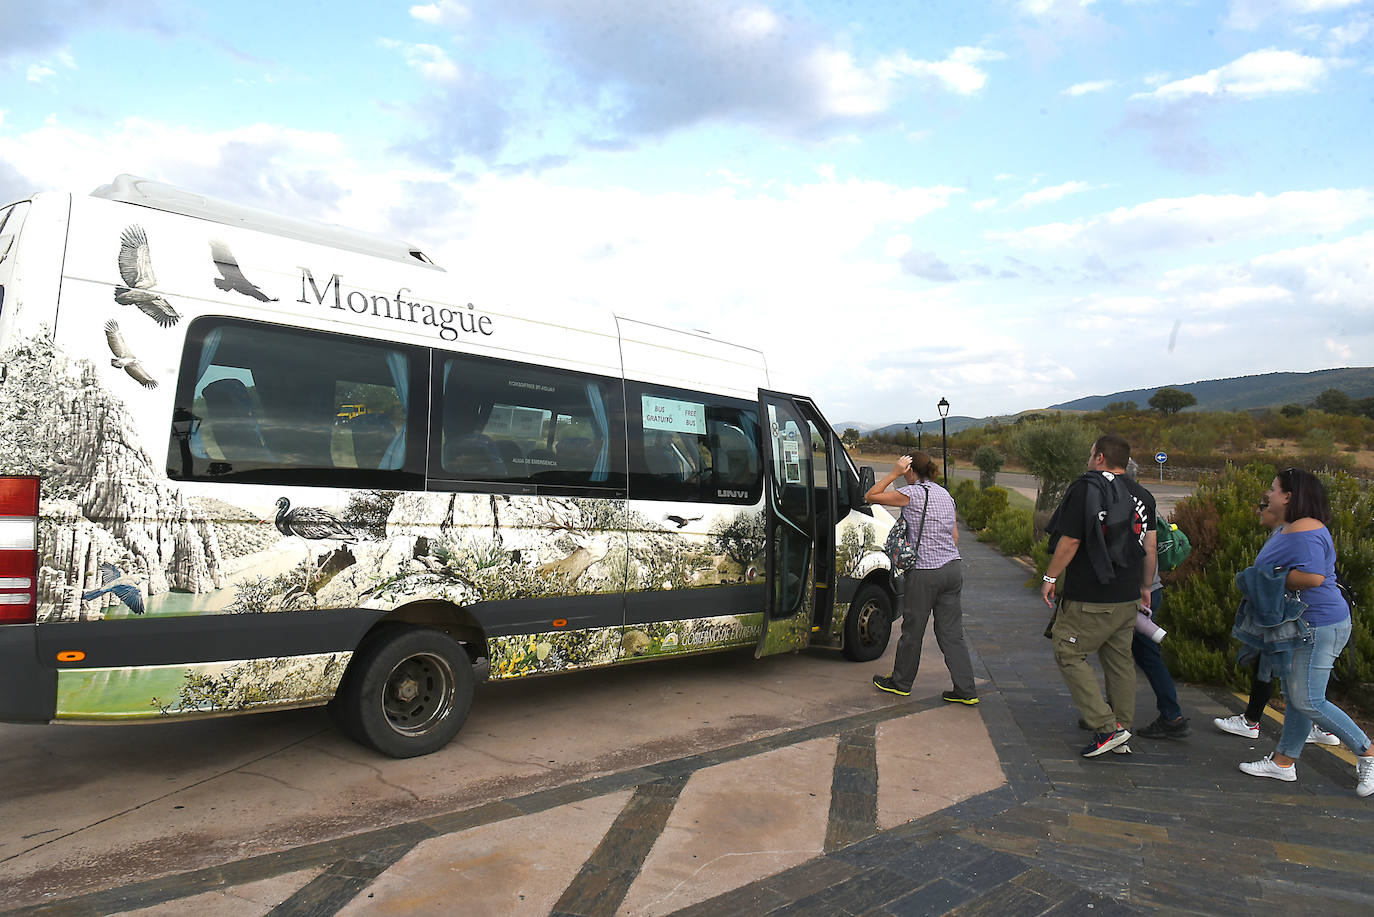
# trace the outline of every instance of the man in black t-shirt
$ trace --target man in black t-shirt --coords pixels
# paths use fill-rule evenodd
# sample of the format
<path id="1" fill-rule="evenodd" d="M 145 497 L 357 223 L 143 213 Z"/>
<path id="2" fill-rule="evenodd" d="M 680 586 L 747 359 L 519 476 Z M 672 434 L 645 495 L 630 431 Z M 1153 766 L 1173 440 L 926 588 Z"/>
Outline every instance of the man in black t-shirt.
<path id="1" fill-rule="evenodd" d="M 1059 599 L 1052 635 L 1057 664 L 1084 721 L 1094 730 L 1092 740 L 1081 755 L 1092 758 L 1124 744 L 1131 737 L 1128 729 L 1135 712 L 1135 679 L 1131 643 L 1138 606 L 1148 608 L 1156 564 L 1155 501 L 1151 494 L 1124 473 L 1130 454 L 1129 443 L 1119 436 L 1104 435 L 1094 444 L 1089 460 L 1089 472 L 1071 484 L 1050 525 L 1053 552 L 1041 590 L 1046 604 L 1054 608 L 1057 592 Z M 1106 679 L 1106 703 L 1086 655 L 1097 652 Z"/>

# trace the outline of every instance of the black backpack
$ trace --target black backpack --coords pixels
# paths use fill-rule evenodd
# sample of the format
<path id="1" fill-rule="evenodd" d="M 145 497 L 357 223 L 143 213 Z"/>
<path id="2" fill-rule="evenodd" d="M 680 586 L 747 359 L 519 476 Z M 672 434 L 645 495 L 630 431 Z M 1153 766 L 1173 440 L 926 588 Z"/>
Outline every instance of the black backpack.
<path id="1" fill-rule="evenodd" d="M 1089 488 L 1085 500 L 1088 512 L 1096 514 L 1102 538 L 1100 546 L 1088 535 L 1080 549 L 1089 551 L 1089 557 L 1098 580 L 1103 583 L 1114 581 L 1118 571 L 1127 568 L 1144 555 L 1136 509 L 1136 500 L 1125 484 L 1124 475 L 1108 474 L 1090 470 L 1079 477 L 1070 487 L 1083 486 Z M 1049 521 L 1049 551 L 1053 554 L 1061 535 L 1059 524 L 1064 501 Z"/>

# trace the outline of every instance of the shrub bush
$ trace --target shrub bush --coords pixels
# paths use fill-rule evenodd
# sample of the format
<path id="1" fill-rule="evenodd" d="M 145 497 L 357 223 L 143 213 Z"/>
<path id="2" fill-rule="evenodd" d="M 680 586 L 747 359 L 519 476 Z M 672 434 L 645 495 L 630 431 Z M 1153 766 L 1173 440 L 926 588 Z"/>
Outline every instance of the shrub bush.
<path id="1" fill-rule="evenodd" d="M 1173 520 L 1190 538 L 1194 551 L 1180 568 L 1164 577 L 1167 586 L 1160 623 L 1171 632 L 1163 647 L 1171 668 L 1180 678 L 1245 689 L 1251 674 L 1235 665 L 1236 644 L 1230 634 L 1240 594 L 1233 581 L 1237 572 L 1251 564 L 1269 534 L 1258 522 L 1257 503 L 1274 478 L 1275 467 L 1261 462 L 1240 467 L 1232 466 L 1200 483 L 1194 495 L 1177 505 Z M 1369 685 L 1374 684 L 1374 630 L 1370 604 L 1374 594 L 1374 489 L 1343 472 L 1321 476 L 1328 489 L 1333 511 L 1331 529 L 1337 548 L 1338 576 L 1356 595 L 1351 642 L 1335 665 L 1332 692 L 1359 700 L 1367 710 Z"/>
<path id="2" fill-rule="evenodd" d="M 979 494 L 978 488 L 973 481 L 966 479 L 960 479 L 952 489 L 952 495 L 959 513 L 964 517 L 967 525 L 968 513 L 977 499 Z"/>
<path id="3" fill-rule="evenodd" d="M 1008 505 L 1008 492 L 1003 488 L 994 486 L 978 491 L 965 512 L 965 520 L 969 527 L 976 531 L 980 531 L 987 527 L 991 518 L 998 513 L 1006 509 Z"/>
<path id="4" fill-rule="evenodd" d="M 979 535 L 979 540 L 993 542 L 1005 554 L 1017 556 L 1030 555 L 1035 542 L 1034 535 L 1033 514 L 1030 510 L 1004 508 L 990 517 L 985 531 Z"/>

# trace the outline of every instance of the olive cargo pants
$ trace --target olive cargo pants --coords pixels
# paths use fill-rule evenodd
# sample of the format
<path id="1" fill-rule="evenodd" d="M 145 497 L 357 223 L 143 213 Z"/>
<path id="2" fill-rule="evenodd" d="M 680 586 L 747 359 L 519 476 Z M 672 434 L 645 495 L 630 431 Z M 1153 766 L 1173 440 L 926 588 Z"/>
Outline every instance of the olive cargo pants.
<path id="1" fill-rule="evenodd" d="M 1134 716 L 1135 700 L 1135 669 L 1131 648 L 1137 605 L 1135 600 L 1116 603 L 1087 603 L 1065 599 L 1059 607 L 1052 633 L 1055 658 L 1064 681 L 1085 722 L 1097 732 L 1113 732 L 1117 723 L 1129 729 Z M 1098 655 L 1105 676 L 1107 701 L 1103 697 L 1087 655 L 1095 651 Z"/>

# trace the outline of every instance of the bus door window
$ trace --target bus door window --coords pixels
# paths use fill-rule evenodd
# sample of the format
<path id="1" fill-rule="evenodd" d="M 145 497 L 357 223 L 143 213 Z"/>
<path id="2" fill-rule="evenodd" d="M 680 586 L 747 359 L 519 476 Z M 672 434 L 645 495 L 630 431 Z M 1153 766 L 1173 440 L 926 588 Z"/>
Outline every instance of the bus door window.
<path id="1" fill-rule="evenodd" d="M 783 415 L 776 405 L 768 404 L 771 437 L 774 505 L 773 534 L 775 569 L 774 581 L 770 586 L 773 590 L 772 617 L 787 618 L 797 614 L 808 592 L 815 521 L 812 491 L 810 437 L 799 418 Z"/>

